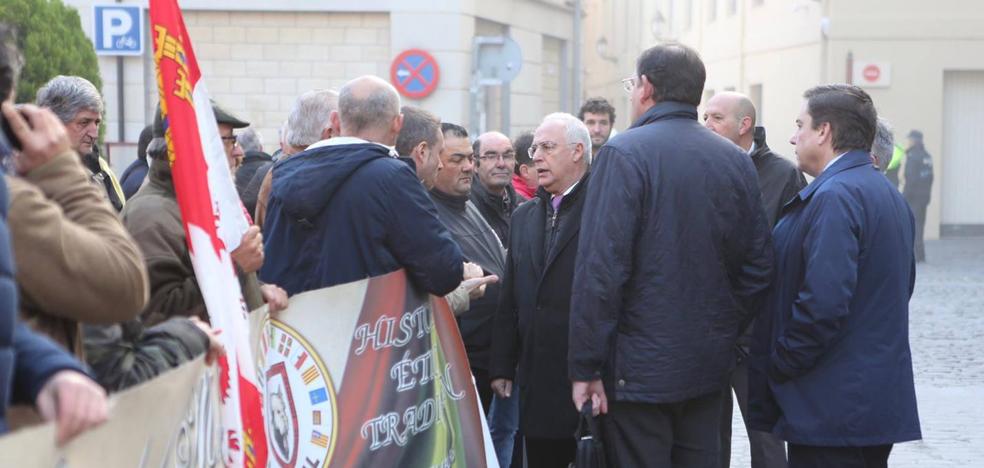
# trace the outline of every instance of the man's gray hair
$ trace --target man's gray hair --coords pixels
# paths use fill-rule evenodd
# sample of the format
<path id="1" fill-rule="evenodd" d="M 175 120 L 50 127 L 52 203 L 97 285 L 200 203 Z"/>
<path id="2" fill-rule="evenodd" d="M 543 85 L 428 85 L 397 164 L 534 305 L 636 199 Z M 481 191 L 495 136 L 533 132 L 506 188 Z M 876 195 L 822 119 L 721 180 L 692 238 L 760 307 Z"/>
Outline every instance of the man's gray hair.
<path id="1" fill-rule="evenodd" d="M 263 144 L 262 135 L 251 126 L 239 132 L 236 136 L 237 142 L 244 152 L 263 152 Z"/>
<path id="2" fill-rule="evenodd" d="M 64 123 L 68 123 L 81 111 L 91 111 L 102 115 L 104 108 L 103 101 L 99 91 L 93 84 L 84 78 L 77 76 L 68 76 L 60 75 L 53 78 L 38 90 L 36 97 L 36 105 L 50 109 Z"/>
<path id="3" fill-rule="evenodd" d="M 320 89 L 307 92 L 299 96 L 291 110 L 285 126 L 286 134 L 283 139 L 290 146 L 294 147 L 305 148 L 321 140 L 324 129 L 330 126 L 330 117 L 332 112 L 338 110 L 339 94 L 333 89 Z"/>
<path id="4" fill-rule="evenodd" d="M 894 151 L 894 137 L 893 130 L 889 122 L 883 118 L 878 118 L 875 136 L 871 150 L 871 152 L 877 159 L 879 168 L 884 172 L 892 158 Z"/>
<path id="5" fill-rule="evenodd" d="M 558 112 L 547 115 L 542 122 L 543 123 L 550 121 L 559 121 L 563 123 L 565 127 L 565 136 L 567 144 L 581 143 L 584 149 L 585 162 L 590 166 L 592 159 L 592 144 L 589 130 L 583 122 L 575 116 L 568 113 Z"/>
<path id="6" fill-rule="evenodd" d="M 367 129 L 386 128 L 393 119 L 399 115 L 401 106 L 399 96 L 391 86 L 381 87 L 372 91 L 367 97 L 355 97 L 350 86 L 344 86 L 341 90 L 339 98 L 339 109 L 340 119 L 349 132 L 357 133 Z"/>

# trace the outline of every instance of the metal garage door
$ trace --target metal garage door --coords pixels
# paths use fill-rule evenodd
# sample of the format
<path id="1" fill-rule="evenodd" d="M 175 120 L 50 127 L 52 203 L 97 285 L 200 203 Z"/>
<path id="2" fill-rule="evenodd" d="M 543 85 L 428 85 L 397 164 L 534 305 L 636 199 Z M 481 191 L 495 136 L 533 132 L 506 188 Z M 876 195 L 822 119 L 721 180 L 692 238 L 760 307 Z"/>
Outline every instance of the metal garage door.
<path id="1" fill-rule="evenodd" d="M 941 183 L 942 203 L 941 236 L 984 235 L 984 132 L 980 129 L 984 118 L 984 71 L 946 71 L 945 75 L 944 94 L 944 137 L 943 142 L 942 177 L 937 176 L 937 183 Z"/>

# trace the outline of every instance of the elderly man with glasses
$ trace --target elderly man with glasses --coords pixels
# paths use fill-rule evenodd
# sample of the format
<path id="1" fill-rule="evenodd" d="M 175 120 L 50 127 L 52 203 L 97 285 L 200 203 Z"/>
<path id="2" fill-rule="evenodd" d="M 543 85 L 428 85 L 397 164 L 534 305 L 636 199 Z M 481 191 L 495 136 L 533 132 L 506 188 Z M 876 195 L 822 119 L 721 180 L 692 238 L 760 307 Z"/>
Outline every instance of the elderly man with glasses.
<path id="1" fill-rule="evenodd" d="M 526 199 L 517 193 L 512 185 L 512 177 L 516 163 L 516 155 L 511 141 L 507 136 L 499 132 L 488 132 L 479 136 L 473 144 L 476 165 L 475 170 L 476 176 L 473 182 L 470 198 L 485 219 L 493 229 L 504 245 L 508 245 L 511 214 L 515 208 Z"/>
<path id="2" fill-rule="evenodd" d="M 510 240 L 500 303 L 494 322 L 491 372 L 493 389 L 500 398 L 519 397 L 521 401 L 520 421 L 525 443 L 528 466 L 566 468 L 575 458 L 575 440 L 573 436 L 578 422 L 578 413 L 566 397 L 571 387 L 566 364 L 568 349 L 568 324 L 571 294 L 581 226 L 581 211 L 584 205 L 592 150 L 591 136 L 585 124 L 571 114 L 557 113 L 547 116 L 534 134 L 534 141 L 529 150 L 539 177 L 540 188 L 533 199 L 516 210 L 514 220 L 517 227 Z"/>

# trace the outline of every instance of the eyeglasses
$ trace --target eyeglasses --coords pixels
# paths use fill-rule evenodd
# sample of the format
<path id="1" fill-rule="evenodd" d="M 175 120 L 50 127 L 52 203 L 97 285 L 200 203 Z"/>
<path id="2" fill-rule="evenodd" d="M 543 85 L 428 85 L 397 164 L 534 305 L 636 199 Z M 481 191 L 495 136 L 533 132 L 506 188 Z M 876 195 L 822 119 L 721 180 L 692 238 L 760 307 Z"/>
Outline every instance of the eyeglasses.
<path id="1" fill-rule="evenodd" d="M 546 141 L 547 142 L 543 142 L 531 145 L 528 151 L 529 156 L 533 158 L 535 154 L 539 151 L 545 155 L 549 154 L 553 154 L 560 145 L 558 143 Z M 564 146 L 571 146 L 576 145 L 579 143 L 568 143 Z"/>
<path id="2" fill-rule="evenodd" d="M 626 93 L 631 93 L 636 86 L 636 82 L 637 78 L 634 76 L 626 78 L 621 80 L 623 88 Z"/>
<path id="3" fill-rule="evenodd" d="M 234 147 L 238 145 L 237 137 L 234 135 L 230 136 L 220 136 L 220 137 L 223 142 L 223 144 L 227 146 Z"/>
<path id="4" fill-rule="evenodd" d="M 515 159 L 516 153 L 512 150 L 499 153 L 491 151 L 484 153 L 477 158 L 482 162 L 495 162 L 501 159 L 504 162 L 508 162 Z"/>

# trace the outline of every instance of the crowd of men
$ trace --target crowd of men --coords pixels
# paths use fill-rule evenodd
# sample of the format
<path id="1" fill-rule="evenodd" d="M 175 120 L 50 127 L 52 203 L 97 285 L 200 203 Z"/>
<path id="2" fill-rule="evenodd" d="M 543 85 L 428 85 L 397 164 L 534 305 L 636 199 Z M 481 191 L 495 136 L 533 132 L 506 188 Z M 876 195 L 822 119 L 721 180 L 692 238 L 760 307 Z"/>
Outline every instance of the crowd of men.
<path id="1" fill-rule="evenodd" d="M 419 107 L 403 106 L 394 86 L 372 75 L 355 78 L 338 90 L 313 90 L 300 95 L 280 131 L 279 149 L 269 155 L 258 132 L 214 102 L 213 109 L 231 173 L 253 223 L 232 255 L 247 305 L 284 309 L 290 295 L 405 269 L 414 286 L 447 299 L 455 314 L 500 466 L 565 467 L 575 459 L 579 414 L 586 403 L 599 418 L 608 466 L 729 467 L 733 390 L 749 433 L 753 467 L 885 467 L 893 444 L 920 438 L 908 337 L 908 301 L 912 291 L 933 167 L 919 131 L 910 132 L 905 191 L 912 208 L 884 174 L 897 152 L 890 128 L 864 90 L 846 84 L 807 89 L 793 136 L 796 164 L 770 150 L 750 98 L 734 92 L 713 95 L 698 118 L 706 72 L 699 55 L 682 44 L 651 47 L 638 58 L 636 73 L 622 82 L 631 99 L 631 126 L 615 135 L 615 108 L 603 98 L 587 99 L 578 115 L 551 113 L 532 131 L 513 138 L 496 131 L 476 135 Z M 0 24 L 0 88 L 3 116 L 18 144 L 4 160 L 0 232 L 0 398 L 0 431 L 40 418 L 57 421 L 59 444 L 107 418 L 106 394 L 144 381 L 201 354 L 221 354 L 191 263 L 173 184 L 161 111 L 140 135 L 139 156 L 118 181 L 97 149 L 104 104 L 98 90 L 83 78 L 59 75 L 38 91 L 36 104 L 13 105 L 10 98 L 21 61 L 9 28 Z"/>

